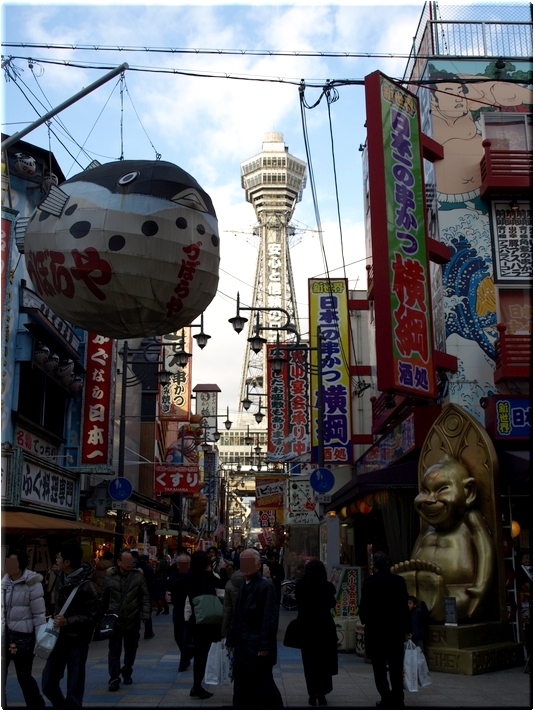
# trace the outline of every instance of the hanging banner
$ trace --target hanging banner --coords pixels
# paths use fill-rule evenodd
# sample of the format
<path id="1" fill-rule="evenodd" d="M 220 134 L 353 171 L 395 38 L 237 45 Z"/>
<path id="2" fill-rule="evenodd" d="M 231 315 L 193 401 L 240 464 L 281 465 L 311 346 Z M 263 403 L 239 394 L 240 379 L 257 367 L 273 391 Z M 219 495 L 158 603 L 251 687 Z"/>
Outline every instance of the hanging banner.
<path id="1" fill-rule="evenodd" d="M 198 466 L 159 464 L 155 464 L 155 492 L 174 493 L 194 493 L 199 491 L 201 484 Z"/>
<path id="2" fill-rule="evenodd" d="M 111 431 L 110 422 L 113 416 L 112 399 L 112 376 L 115 361 L 114 350 L 114 340 L 88 331 L 87 338 L 86 369 L 82 434 L 82 463 L 107 464 L 111 462 L 109 440 Z"/>
<path id="3" fill-rule="evenodd" d="M 317 342 L 317 327 L 321 327 L 322 345 L 321 350 L 322 384 L 324 407 L 323 434 L 325 463 L 352 463 L 351 422 L 351 379 L 349 369 L 350 358 L 348 292 L 346 280 L 309 279 L 309 295 L 310 335 L 312 347 L 311 356 L 312 367 L 311 372 L 312 440 L 312 462 L 318 463 L 318 384 L 317 365 L 318 361 Z"/>
<path id="4" fill-rule="evenodd" d="M 374 302 L 377 351 L 377 386 L 380 391 L 393 390 L 423 397 L 436 397 L 436 382 L 433 358 L 432 327 L 429 288 L 430 281 L 426 239 L 426 216 L 420 136 L 418 98 L 377 71 L 365 77 L 368 152 L 369 156 L 369 194 L 373 263 Z"/>
<path id="5" fill-rule="evenodd" d="M 310 424 L 307 365 L 307 350 L 295 348 L 283 352 L 284 357 L 288 359 L 280 373 L 274 373 L 270 359 L 277 355 L 277 346 L 273 344 L 267 346 L 268 415 L 268 461 L 284 461 L 296 459 L 310 452 Z"/>
<path id="6" fill-rule="evenodd" d="M 184 368 L 180 367 L 176 353 L 183 351 L 191 353 L 192 343 L 191 328 L 187 327 L 180 331 L 162 336 L 161 342 L 162 346 L 161 352 L 162 360 L 165 364 L 165 369 L 172 374 L 169 383 L 164 385 L 159 384 L 158 391 L 158 418 L 163 419 L 171 419 L 181 421 L 189 421 L 191 392 L 191 358 Z"/>
<path id="7" fill-rule="evenodd" d="M 255 509 L 281 509 L 284 505 L 285 480 L 278 477 L 255 477 Z"/>
<path id="8" fill-rule="evenodd" d="M 11 221 L 3 218 L 1 220 L 1 238 L 0 269 L 0 278 L 1 300 L 2 312 L 3 310 L 4 302 L 7 280 L 9 256 Z"/>
<path id="9" fill-rule="evenodd" d="M 285 524 L 319 524 L 319 517 L 318 504 L 314 498 L 314 491 L 311 486 L 308 478 L 291 477 L 287 482 L 287 502 L 285 510 Z"/>

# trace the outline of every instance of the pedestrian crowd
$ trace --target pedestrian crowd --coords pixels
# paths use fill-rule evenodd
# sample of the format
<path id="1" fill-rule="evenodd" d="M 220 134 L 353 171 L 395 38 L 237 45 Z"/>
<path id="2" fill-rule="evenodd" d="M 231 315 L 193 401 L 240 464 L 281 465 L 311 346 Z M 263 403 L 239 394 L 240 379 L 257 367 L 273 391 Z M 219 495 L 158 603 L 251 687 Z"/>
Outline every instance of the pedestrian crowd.
<path id="1" fill-rule="evenodd" d="M 258 550 L 239 547 L 223 556 L 221 550 L 214 547 L 189 553 L 181 547 L 174 558 L 161 554 L 154 566 L 136 550 L 123 550 L 116 558 L 108 551 L 92 566 L 82 561 L 82 548 L 76 543 L 66 543 L 58 550 L 53 568 L 53 585 L 28 568 L 28 555 L 19 549 L 8 553 L 2 585 L 2 705 L 5 709 L 8 665 L 12 662 L 28 708 L 45 708 L 45 696 L 55 707 L 82 708 L 84 694 L 87 656 L 91 639 L 108 639 L 109 693 L 133 683 L 134 667 L 142 623 L 145 638 L 153 638 L 152 615 L 169 615 L 171 604 L 174 638 L 180 651 L 179 673 L 193 664 L 193 684 L 189 696 L 207 700 L 214 695 L 202 685 L 213 643 L 233 656 L 233 707 L 240 709 L 282 709 L 282 698 L 272 673 L 277 660 L 277 633 L 284 570 L 274 549 L 261 554 Z M 367 655 L 371 660 L 379 699 L 377 707 L 403 707 L 403 680 L 404 642 L 410 639 L 423 650 L 427 610 L 408 594 L 404 579 L 390 572 L 389 556 L 379 551 L 373 557 L 374 574 L 363 581 L 359 613 L 365 629 Z M 297 607 L 293 644 L 301 650 L 309 706 L 326 706 L 338 668 L 337 636 L 333 613 L 336 592 L 321 561 L 311 558 L 295 588 Z M 47 659 L 42 675 L 41 692 L 32 672 L 35 642 L 46 622 L 47 609 L 58 639 Z M 67 671 L 66 695 L 59 685 Z"/>

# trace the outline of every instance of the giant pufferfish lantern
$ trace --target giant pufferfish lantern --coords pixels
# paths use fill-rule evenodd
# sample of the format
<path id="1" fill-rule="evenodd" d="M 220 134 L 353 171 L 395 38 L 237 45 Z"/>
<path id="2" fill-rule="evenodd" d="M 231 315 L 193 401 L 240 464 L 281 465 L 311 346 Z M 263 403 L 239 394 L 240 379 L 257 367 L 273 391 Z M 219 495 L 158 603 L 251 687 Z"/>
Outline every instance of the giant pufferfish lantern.
<path id="1" fill-rule="evenodd" d="M 32 215 L 25 234 L 25 257 L 29 274 L 40 297 L 58 316 L 86 330 L 113 338 L 131 338 L 171 333 L 190 324 L 212 301 L 218 285 L 219 243 L 217 220 L 211 199 L 190 174 L 170 162 L 127 160 L 105 164 L 78 174 L 58 187 L 54 186 Z"/>

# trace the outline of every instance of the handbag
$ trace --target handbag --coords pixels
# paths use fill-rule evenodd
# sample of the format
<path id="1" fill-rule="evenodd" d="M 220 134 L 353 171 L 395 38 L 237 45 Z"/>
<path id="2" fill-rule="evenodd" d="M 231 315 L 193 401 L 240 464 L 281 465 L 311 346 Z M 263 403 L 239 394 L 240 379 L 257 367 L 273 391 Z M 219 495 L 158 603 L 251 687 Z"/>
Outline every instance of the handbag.
<path id="1" fill-rule="evenodd" d="M 48 659 L 56 644 L 59 636 L 60 630 L 59 626 L 54 626 L 53 618 L 49 618 L 46 624 L 40 627 L 36 635 L 36 641 L 34 650 L 34 654 L 44 659 Z M 60 611 L 58 615 L 64 615 L 80 585 L 74 587 Z"/>
<path id="2" fill-rule="evenodd" d="M 108 639 L 113 635 L 117 621 L 119 617 L 119 613 L 124 603 L 125 599 L 134 578 L 131 576 L 130 580 L 121 598 L 116 612 L 108 612 L 102 617 L 100 625 L 100 638 L 104 640 Z"/>
<path id="3" fill-rule="evenodd" d="M 204 625 L 215 624 L 221 624 L 223 619 L 223 604 L 217 596 L 212 594 L 203 594 L 193 598 L 192 601 L 194 607 L 195 619 L 195 623 Z"/>
<path id="4" fill-rule="evenodd" d="M 284 646 L 294 648 L 301 649 L 302 645 L 301 627 L 300 622 L 297 618 L 292 620 L 291 620 L 287 627 L 284 637 L 283 644 Z"/>
<path id="5" fill-rule="evenodd" d="M 404 689 L 410 692 L 418 692 L 418 665 L 417 646 L 409 639 L 405 644 L 405 648 L 403 664 L 403 685 Z"/>

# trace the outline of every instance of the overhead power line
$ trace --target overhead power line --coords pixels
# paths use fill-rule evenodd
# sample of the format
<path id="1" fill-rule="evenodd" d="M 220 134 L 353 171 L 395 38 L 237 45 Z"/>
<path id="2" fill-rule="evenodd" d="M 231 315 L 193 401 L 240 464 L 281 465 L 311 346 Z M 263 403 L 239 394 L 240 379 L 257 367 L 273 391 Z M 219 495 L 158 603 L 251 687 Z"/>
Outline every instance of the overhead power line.
<path id="1" fill-rule="evenodd" d="M 80 51 L 104 51 L 137 52 L 169 54 L 256 56 L 319 57 L 338 58 L 396 58 L 406 59 L 410 57 L 412 53 L 372 52 L 317 51 L 305 50 L 259 50 L 237 49 L 189 48 L 181 48 L 112 45 L 44 43 L 10 42 L 2 42 L 3 47 Z"/>

